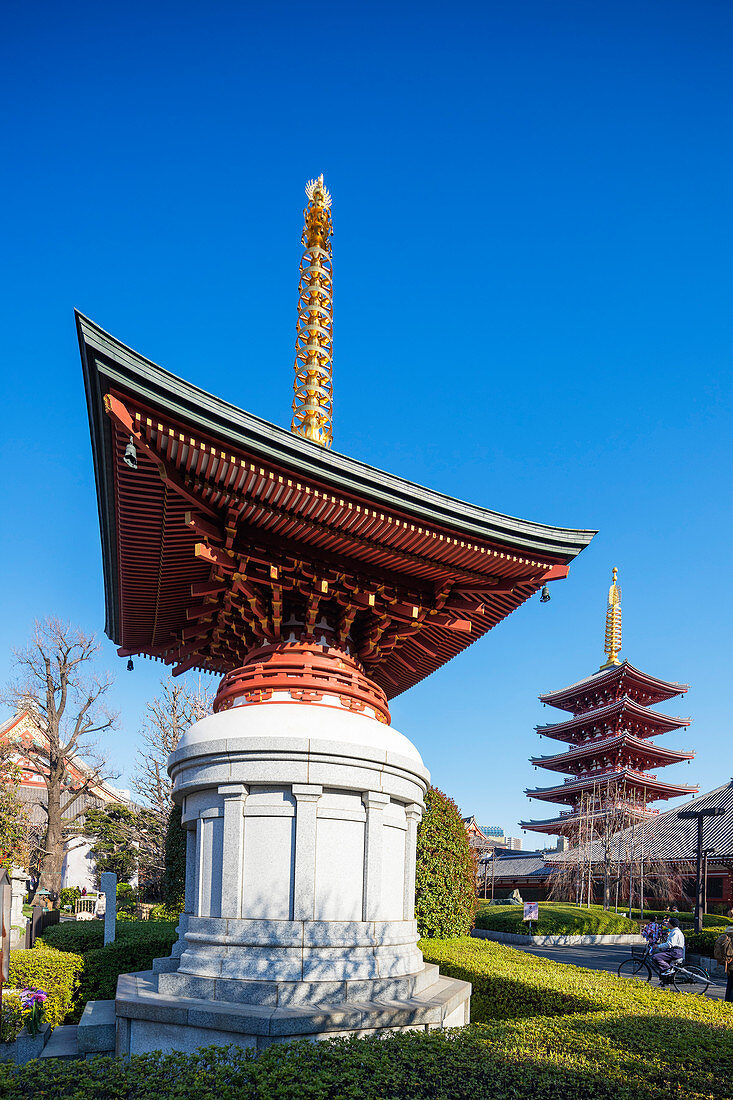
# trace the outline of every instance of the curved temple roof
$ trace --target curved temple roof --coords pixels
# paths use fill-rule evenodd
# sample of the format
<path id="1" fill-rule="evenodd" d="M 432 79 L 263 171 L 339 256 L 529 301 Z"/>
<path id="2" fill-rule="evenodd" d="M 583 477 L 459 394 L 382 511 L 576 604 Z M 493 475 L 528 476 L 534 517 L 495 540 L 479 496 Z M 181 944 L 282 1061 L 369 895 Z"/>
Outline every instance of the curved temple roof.
<path id="1" fill-rule="evenodd" d="M 588 729 L 605 730 L 613 728 L 615 719 L 617 725 L 623 720 L 630 731 L 633 726 L 636 736 L 653 736 L 690 725 L 690 719 L 673 716 L 642 706 L 625 696 L 609 704 L 592 711 L 583 712 L 562 722 L 535 726 L 536 731 L 541 735 L 575 744 L 586 743 L 585 737 L 578 743 L 578 736 Z M 587 741 L 589 748 L 593 742 Z"/>
<path id="2" fill-rule="evenodd" d="M 102 536 L 107 632 L 125 651 L 159 657 L 182 671 L 191 666 L 218 673 L 236 666 L 247 647 L 279 638 L 283 599 L 298 597 L 313 610 L 323 599 L 345 615 L 344 637 L 354 623 L 366 671 L 393 697 L 435 670 L 515 609 L 546 581 L 559 578 L 596 532 L 547 526 L 509 517 L 440 494 L 308 442 L 231 405 L 158 367 L 77 313 L 77 326 L 86 388 Z M 137 449 L 137 470 L 126 466 L 123 453 L 131 437 Z"/>
<path id="3" fill-rule="evenodd" d="M 687 692 L 689 685 L 661 680 L 639 670 L 626 659 L 618 665 L 608 669 L 602 668 L 589 676 L 564 688 L 539 695 L 539 701 L 574 713 L 580 703 L 585 707 L 598 705 L 599 700 L 627 695 L 644 704 L 655 704 Z"/>
<path id="4" fill-rule="evenodd" d="M 573 771 L 589 760 L 604 759 L 614 752 L 631 754 L 638 760 L 642 758 L 652 764 L 664 765 L 693 759 L 695 754 L 691 751 L 670 749 L 626 733 L 615 735 L 586 743 L 560 754 L 531 757 L 530 761 L 533 765 L 556 771 Z"/>

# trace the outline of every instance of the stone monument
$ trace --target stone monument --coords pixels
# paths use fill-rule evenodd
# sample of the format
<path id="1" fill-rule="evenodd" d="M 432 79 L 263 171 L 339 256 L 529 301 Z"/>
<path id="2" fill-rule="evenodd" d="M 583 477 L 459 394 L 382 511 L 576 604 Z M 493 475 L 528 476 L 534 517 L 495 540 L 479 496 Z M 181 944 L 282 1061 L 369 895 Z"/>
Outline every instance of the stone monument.
<path id="1" fill-rule="evenodd" d="M 113 872 L 102 872 L 100 876 L 100 886 L 104 899 L 104 946 L 115 942 L 116 928 L 117 894 L 117 875 Z"/>
<path id="2" fill-rule="evenodd" d="M 450 1027 L 468 1022 L 470 985 L 440 976 L 436 967 L 423 962 L 414 915 L 416 830 L 429 777 L 415 746 L 383 720 L 387 709 L 385 694 L 367 680 L 348 653 L 329 644 L 330 630 L 325 622 L 316 641 L 299 642 L 295 626 L 289 641 L 253 653 L 250 663 L 224 679 L 215 703 L 215 714 L 190 727 L 168 765 L 187 832 L 186 903 L 173 960 L 160 960 L 153 974 L 121 977 L 117 994 L 117 1049 L 120 1054 L 230 1042 L 258 1048 L 291 1037 L 374 1033 L 411 1027 Z M 319 702 L 298 699 L 301 690 L 285 688 L 285 679 L 298 671 L 319 679 Z M 268 702 L 248 702 L 270 689 Z"/>
<path id="3" fill-rule="evenodd" d="M 414 745 L 391 727 L 388 701 L 431 675 L 548 583 L 566 577 L 569 564 L 594 534 L 516 520 L 427 489 L 333 451 L 331 197 L 321 177 L 310 181 L 302 241 L 291 431 L 276 427 L 167 373 L 77 314 L 94 455 L 105 573 L 107 631 L 125 660 L 144 654 L 173 666 L 173 676 L 193 668 L 223 676 L 212 715 L 190 728 L 171 757 L 169 768 L 187 836 L 185 909 L 171 959 L 158 960 L 153 972 L 120 976 L 114 1010 L 118 1054 L 235 1043 L 255 1049 L 298 1036 L 373 1034 L 403 1028 L 449 1027 L 467 1022 L 470 987 L 423 964 L 414 915 L 416 833 L 429 776 Z M 376 376 L 364 380 L 364 408 L 370 416 L 380 402 Z M 112 1006 L 97 1011 L 106 1037 Z"/>

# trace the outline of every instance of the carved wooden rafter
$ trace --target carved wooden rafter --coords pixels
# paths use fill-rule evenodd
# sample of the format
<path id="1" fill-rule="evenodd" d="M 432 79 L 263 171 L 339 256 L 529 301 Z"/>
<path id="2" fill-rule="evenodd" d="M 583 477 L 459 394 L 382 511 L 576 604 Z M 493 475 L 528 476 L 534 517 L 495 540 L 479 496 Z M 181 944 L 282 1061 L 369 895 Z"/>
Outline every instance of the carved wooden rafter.
<path id="1" fill-rule="evenodd" d="M 196 558 L 210 565 L 211 580 L 192 584 L 192 599 L 202 599 L 185 611 L 191 625 L 160 646 L 143 650 L 164 660 L 179 660 L 176 673 L 194 665 L 197 651 L 206 661 L 226 662 L 256 640 L 279 640 L 287 593 L 304 600 L 306 629 L 314 629 L 320 603 L 324 598 L 341 606 L 335 625 L 337 639 L 342 645 L 355 632 L 361 634 L 360 657 L 374 667 L 410 639 L 428 655 L 433 651 L 418 642 L 417 635 L 427 626 L 450 631 L 471 632 L 471 616 L 482 615 L 490 596 L 567 576 L 567 566 L 540 568 L 531 577 L 505 578 L 446 562 L 444 567 L 451 570 L 453 588 L 437 592 L 426 579 L 412 578 L 413 591 L 405 591 L 405 576 L 352 557 L 314 547 L 318 560 L 319 577 L 308 561 L 303 561 L 304 544 L 270 534 L 262 528 L 241 522 L 245 512 L 254 503 L 271 517 L 294 518 L 288 509 L 265 500 L 254 502 L 234 489 L 233 475 L 224 487 L 197 476 L 190 458 L 183 472 L 158 445 L 139 414 L 132 415 L 121 400 L 108 394 L 104 403 L 109 416 L 155 464 L 164 483 L 195 509 L 186 514 L 186 523 L 202 540 L 196 544 Z M 407 563 L 440 570 L 442 562 L 394 546 L 390 549 Z M 354 548 L 381 549 L 384 543 L 344 530 L 344 540 Z M 314 534 L 333 531 L 329 524 L 312 517 L 297 516 L 299 527 Z M 219 495 L 216 510 L 207 499 L 213 490 Z M 226 641 L 231 635 L 237 640 L 233 646 Z M 236 545 L 246 544 L 244 554 Z"/>

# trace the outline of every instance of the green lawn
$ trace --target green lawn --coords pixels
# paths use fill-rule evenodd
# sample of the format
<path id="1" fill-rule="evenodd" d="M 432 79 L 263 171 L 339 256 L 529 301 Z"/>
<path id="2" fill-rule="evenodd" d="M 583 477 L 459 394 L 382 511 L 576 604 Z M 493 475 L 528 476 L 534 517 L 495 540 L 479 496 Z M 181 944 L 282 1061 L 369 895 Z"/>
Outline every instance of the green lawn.
<path id="1" fill-rule="evenodd" d="M 583 907 L 567 903 L 540 902 L 539 906 L 540 920 L 532 925 L 532 934 L 620 934 L 638 931 L 640 926 L 640 909 L 633 909 L 631 922 L 623 913 L 616 914 L 613 910 L 606 911 L 600 906 Z M 529 930 L 523 919 L 523 907 L 506 905 L 488 906 L 484 899 L 476 899 L 476 927 L 480 929 L 517 933 L 525 933 Z M 694 923 L 694 914 L 689 912 L 671 913 L 644 909 L 644 921 L 660 919 L 675 915 L 684 927 Z M 728 917 L 716 914 L 706 914 L 703 919 L 703 928 L 708 929 L 723 928 L 732 922 Z"/>
<path id="2" fill-rule="evenodd" d="M 613 911 L 604 911 L 601 906 L 581 907 L 567 903 L 539 903 L 539 922 L 532 922 L 532 935 L 557 934 L 588 935 L 637 933 L 639 928 L 638 922 L 629 920 L 621 914 L 616 915 Z M 476 928 L 493 931 L 524 934 L 528 933 L 528 925 L 523 920 L 523 906 L 502 906 L 481 907 L 476 914 Z"/>

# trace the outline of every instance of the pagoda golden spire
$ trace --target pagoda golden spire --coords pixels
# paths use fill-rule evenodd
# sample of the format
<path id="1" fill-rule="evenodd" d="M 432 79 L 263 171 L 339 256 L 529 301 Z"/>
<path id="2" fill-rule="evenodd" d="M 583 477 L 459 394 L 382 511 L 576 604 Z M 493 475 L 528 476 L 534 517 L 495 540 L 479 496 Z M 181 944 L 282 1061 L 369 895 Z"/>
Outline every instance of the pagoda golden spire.
<path id="1" fill-rule="evenodd" d="M 304 211 L 305 224 L 302 236 L 304 251 L 301 259 L 296 340 L 293 415 L 291 425 L 292 432 L 328 448 L 332 445 L 333 388 L 332 377 L 333 322 L 332 297 L 331 196 L 321 176 L 307 183 L 305 190 L 309 201 Z"/>
<path id="2" fill-rule="evenodd" d="M 612 583 L 609 589 L 606 615 L 605 638 L 605 644 L 604 648 L 607 660 L 602 669 L 613 667 L 622 664 L 617 655 L 621 651 L 622 637 L 621 590 L 617 583 L 618 568 L 613 567 L 612 576 Z"/>

